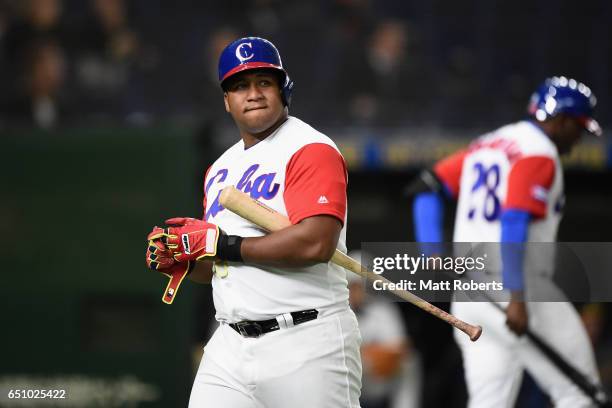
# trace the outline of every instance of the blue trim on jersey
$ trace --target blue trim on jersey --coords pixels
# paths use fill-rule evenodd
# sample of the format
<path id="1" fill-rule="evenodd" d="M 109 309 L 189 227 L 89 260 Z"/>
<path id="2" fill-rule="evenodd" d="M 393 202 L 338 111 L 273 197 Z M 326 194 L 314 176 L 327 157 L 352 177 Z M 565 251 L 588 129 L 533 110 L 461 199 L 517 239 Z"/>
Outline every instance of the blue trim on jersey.
<path id="1" fill-rule="evenodd" d="M 416 241 L 423 243 L 441 243 L 443 240 L 443 227 L 444 201 L 442 193 L 430 192 L 424 192 L 416 195 L 414 199 L 413 208 L 413 217 Z M 428 245 L 422 249 L 426 256 L 441 254 L 441 247 L 437 245 Z"/>
<path id="2" fill-rule="evenodd" d="M 531 216 L 527 211 L 517 210 L 507 210 L 502 213 L 501 218 L 501 236 L 502 276 L 505 289 L 513 291 L 519 291 L 524 289 L 524 280 L 523 267 L 525 247 L 523 243 L 527 242 L 528 234 L 528 229 Z"/>

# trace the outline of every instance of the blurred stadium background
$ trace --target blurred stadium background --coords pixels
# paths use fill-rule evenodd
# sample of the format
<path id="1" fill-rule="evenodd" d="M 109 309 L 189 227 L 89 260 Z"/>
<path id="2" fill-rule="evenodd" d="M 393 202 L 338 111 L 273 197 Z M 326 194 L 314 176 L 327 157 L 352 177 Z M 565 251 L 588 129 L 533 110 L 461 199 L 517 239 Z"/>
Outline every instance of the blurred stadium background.
<path id="1" fill-rule="evenodd" d="M 217 55 L 230 40 L 249 34 L 266 37 L 277 45 L 296 85 L 291 112 L 336 139 L 350 167 L 348 246 L 357 249 L 362 241 L 413 241 L 409 199 L 403 196 L 404 187 L 417 170 L 461 146 L 480 133 L 522 117 L 530 93 L 547 75 L 568 75 L 589 84 L 599 99 L 597 117 L 608 135 L 612 119 L 610 105 L 612 94 L 612 1 L 527 0 L 503 1 L 294 0 L 210 1 L 184 0 L 0 0 L 0 142 L 2 146 L 0 220 L 3 280 L 0 388 L 68 388 L 72 406 L 138 407 L 185 407 L 193 377 L 193 353 L 208 335 L 213 312 L 210 288 L 187 283 L 173 306 L 164 306 L 159 299 L 166 280 L 147 271 L 144 264 L 145 237 L 152 225 L 171 215 L 200 216 L 202 176 L 211 160 L 239 137 L 223 107 L 216 75 Z M 612 149 L 608 139 L 587 138 L 566 161 L 567 206 L 560 241 L 611 241 L 612 211 Z M 464 407 L 465 397 L 460 358 L 448 327 L 404 304 L 401 311 L 424 368 L 422 407 Z M 612 309 L 609 304 L 582 306 L 607 388 L 612 384 Z"/>

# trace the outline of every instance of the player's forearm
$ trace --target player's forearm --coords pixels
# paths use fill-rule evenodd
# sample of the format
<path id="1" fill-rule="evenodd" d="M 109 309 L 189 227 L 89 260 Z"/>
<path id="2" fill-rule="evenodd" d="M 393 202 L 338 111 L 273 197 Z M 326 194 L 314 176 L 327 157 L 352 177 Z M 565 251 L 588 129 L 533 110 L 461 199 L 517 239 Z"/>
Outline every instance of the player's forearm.
<path id="1" fill-rule="evenodd" d="M 197 263 L 192 270 L 188 277 L 191 281 L 202 284 L 206 284 L 211 283 L 213 274 L 212 266 L 214 262 L 206 260 L 201 260 L 199 261 L 193 261 Z"/>
<path id="2" fill-rule="evenodd" d="M 327 263 L 333 255 L 337 245 L 341 228 L 340 222 L 335 218 L 328 216 L 317 216 L 303 220 L 297 224 L 262 237 L 256 237 L 246 238 L 242 241 L 241 252 L 244 262 L 293 267 L 307 266 L 319 263 Z"/>
<path id="3" fill-rule="evenodd" d="M 524 245 L 528 238 L 527 234 L 530 217 L 528 212 L 517 210 L 510 210 L 503 213 L 501 219 L 501 245 L 502 267 L 502 275 L 505 288 L 511 292 L 512 299 L 518 301 L 523 301 L 524 281 L 523 271 L 524 255 Z"/>

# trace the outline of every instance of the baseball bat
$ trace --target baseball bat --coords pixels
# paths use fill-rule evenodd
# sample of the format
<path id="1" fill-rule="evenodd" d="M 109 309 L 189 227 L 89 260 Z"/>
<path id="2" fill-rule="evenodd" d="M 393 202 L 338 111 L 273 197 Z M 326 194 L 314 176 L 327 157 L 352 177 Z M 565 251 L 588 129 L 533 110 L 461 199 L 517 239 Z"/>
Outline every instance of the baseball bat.
<path id="1" fill-rule="evenodd" d="M 557 368 L 592 400 L 598 407 L 605 408 L 612 408 L 612 402 L 609 397 L 599 385 L 592 383 L 589 378 L 567 362 L 564 358 L 540 337 L 528 329 L 526 330 L 525 335 Z M 494 306 L 503 313 L 507 312 L 502 306 L 492 300 L 491 302 Z"/>
<path id="2" fill-rule="evenodd" d="M 220 194 L 219 201 L 221 205 L 245 219 L 271 232 L 277 231 L 292 225 L 289 219 L 285 216 L 268 207 L 232 186 L 227 186 Z M 475 326 L 461 320 L 426 301 L 408 291 L 395 289 L 391 291 L 396 295 L 405 300 L 448 323 L 467 334 L 472 341 L 476 341 L 480 336 L 482 332 L 481 326 Z M 378 281 L 385 283 L 391 283 L 387 279 L 368 270 L 358 262 L 337 249 L 330 261 L 373 282 Z"/>

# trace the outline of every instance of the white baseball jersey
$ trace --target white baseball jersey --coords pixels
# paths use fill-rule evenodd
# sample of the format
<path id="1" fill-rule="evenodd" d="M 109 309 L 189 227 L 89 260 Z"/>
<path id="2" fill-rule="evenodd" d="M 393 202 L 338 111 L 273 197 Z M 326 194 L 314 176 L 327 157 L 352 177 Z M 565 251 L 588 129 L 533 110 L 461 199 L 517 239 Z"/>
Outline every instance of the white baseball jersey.
<path id="1" fill-rule="evenodd" d="M 529 224 L 527 242 L 555 242 L 564 199 L 562 169 L 557 150 L 550 138 L 531 122 L 521 121 L 500 128 L 475 140 L 468 148 L 453 155 L 437 164 L 434 170 L 453 196 L 458 199 L 453 242 L 501 242 L 501 226 L 500 217 L 503 210 L 521 210 L 530 213 L 532 219 Z M 553 272 L 555 253 L 552 246 L 532 245 L 526 248 L 524 270 L 526 276 L 531 277 L 536 275 L 550 277 Z M 501 262 L 498 246 L 491 246 L 488 250 L 487 271 L 495 273 L 501 273 Z"/>
<path id="2" fill-rule="evenodd" d="M 562 171 L 557 150 L 554 144 L 537 126 L 526 120 L 500 128 L 475 140 L 468 148 L 452 156 L 436 165 L 435 172 L 458 201 L 453 240 L 457 242 L 499 242 L 501 237 L 501 229 L 499 218 L 503 209 L 516 209 L 529 212 L 535 220 L 529 225 L 528 242 L 555 242 L 563 201 L 563 184 Z"/>
<path id="3" fill-rule="evenodd" d="M 345 252 L 346 220 L 346 189 L 347 177 L 345 163 L 334 142 L 329 138 L 295 117 L 290 117 L 274 133 L 248 149 L 244 149 L 244 142 L 240 141 L 228 149 L 209 169 L 205 178 L 205 219 L 217 225 L 228 234 L 246 237 L 262 236 L 266 233 L 250 222 L 222 207 L 218 201 L 219 194 L 225 186 L 234 186 L 282 214 L 287 215 L 294 224 L 307 217 L 324 214 L 334 216 L 344 223 L 337 248 Z M 227 262 L 220 262 L 215 265 L 216 271 L 212 281 L 217 320 L 230 323 L 246 320 L 265 320 L 287 312 L 316 308 L 323 314 L 346 309 L 348 305 L 348 290 L 344 271 L 337 265 L 329 263 L 297 268 L 279 267 Z"/>

